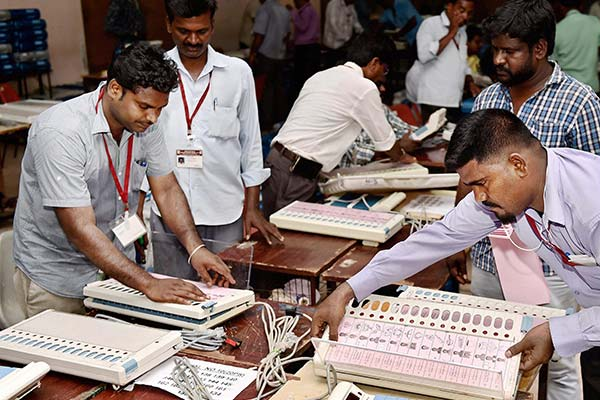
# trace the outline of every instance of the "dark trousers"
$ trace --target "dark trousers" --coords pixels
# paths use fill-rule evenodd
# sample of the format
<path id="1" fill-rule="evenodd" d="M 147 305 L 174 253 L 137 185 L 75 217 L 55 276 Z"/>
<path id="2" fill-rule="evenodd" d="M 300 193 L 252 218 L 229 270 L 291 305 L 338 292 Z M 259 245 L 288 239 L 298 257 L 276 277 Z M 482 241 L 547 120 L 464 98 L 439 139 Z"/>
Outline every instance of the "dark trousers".
<path id="1" fill-rule="evenodd" d="M 317 178 L 313 179 L 308 179 L 291 172 L 289 172 L 293 162 L 282 156 L 275 148 L 271 150 L 265 162 L 266 167 L 271 169 L 271 177 L 262 185 L 263 213 L 267 219 L 275 212 L 296 200 L 305 201 L 313 200 L 317 189 Z"/>
<path id="2" fill-rule="evenodd" d="M 581 353 L 580 357 L 583 388 L 584 400 L 595 400 L 600 399 L 600 347 L 594 347 Z"/>
<path id="3" fill-rule="evenodd" d="M 431 114 L 432 114 L 439 109 L 444 107 L 425 104 L 419 104 L 421 110 L 422 122 L 423 126 L 428 120 Z M 452 108 L 450 107 L 445 107 L 447 110 L 446 117 L 449 122 L 457 123 L 461 116 L 459 107 Z"/>
<path id="4" fill-rule="evenodd" d="M 269 130 L 276 122 L 280 122 L 285 119 L 285 115 L 287 104 L 285 97 L 283 73 L 284 69 L 284 60 L 279 60 L 268 58 L 261 54 L 257 54 L 257 75 L 265 75 L 266 79 L 262 97 L 258 103 L 259 109 L 259 119 L 262 130 Z"/>
<path id="5" fill-rule="evenodd" d="M 320 62 L 320 44 L 308 44 L 306 45 L 295 45 L 294 64 L 294 100 L 298 95 L 302 87 L 306 81 L 308 79 L 319 70 Z"/>

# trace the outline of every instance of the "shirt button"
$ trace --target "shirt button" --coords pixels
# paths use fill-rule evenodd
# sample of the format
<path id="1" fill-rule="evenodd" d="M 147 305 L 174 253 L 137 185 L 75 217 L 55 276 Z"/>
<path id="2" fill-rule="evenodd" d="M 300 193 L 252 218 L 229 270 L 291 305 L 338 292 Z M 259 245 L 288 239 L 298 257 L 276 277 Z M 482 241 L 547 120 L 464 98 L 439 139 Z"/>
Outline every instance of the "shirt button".
<path id="1" fill-rule="evenodd" d="M 575 290 L 574 293 L 575 295 L 579 295 L 581 293 L 579 291 Z"/>

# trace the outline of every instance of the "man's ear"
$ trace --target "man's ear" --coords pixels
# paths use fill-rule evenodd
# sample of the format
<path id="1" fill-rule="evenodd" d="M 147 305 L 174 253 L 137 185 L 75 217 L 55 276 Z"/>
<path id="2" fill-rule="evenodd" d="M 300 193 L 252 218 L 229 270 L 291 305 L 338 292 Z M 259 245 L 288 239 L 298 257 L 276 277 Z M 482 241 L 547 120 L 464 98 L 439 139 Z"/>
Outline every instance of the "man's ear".
<path id="1" fill-rule="evenodd" d="M 537 60 L 541 60 L 549 56 L 548 51 L 548 43 L 546 39 L 539 39 L 537 43 L 533 45 L 533 53 L 535 57 Z"/>
<path id="2" fill-rule="evenodd" d="M 172 30 L 171 23 L 167 15 L 165 18 L 166 28 L 168 33 L 171 34 L 172 34 Z"/>
<path id="3" fill-rule="evenodd" d="M 528 166 L 526 159 L 519 153 L 511 153 L 509 156 L 509 163 L 513 168 L 515 172 L 520 178 L 524 178 L 529 175 Z"/>
<path id="4" fill-rule="evenodd" d="M 107 86 L 106 95 L 107 95 L 113 100 L 117 100 L 121 99 L 124 93 L 124 88 L 115 80 L 117 79 L 112 79 L 108 82 Z"/>

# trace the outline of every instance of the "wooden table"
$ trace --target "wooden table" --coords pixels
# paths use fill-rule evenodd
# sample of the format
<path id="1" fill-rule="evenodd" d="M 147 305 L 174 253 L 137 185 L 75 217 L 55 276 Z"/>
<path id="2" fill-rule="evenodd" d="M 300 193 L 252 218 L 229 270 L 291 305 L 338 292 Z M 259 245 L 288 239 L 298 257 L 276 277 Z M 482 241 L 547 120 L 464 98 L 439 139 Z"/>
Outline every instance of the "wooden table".
<path id="1" fill-rule="evenodd" d="M 322 279 L 331 284 L 336 284 L 344 282 L 364 268 L 379 251 L 391 248 L 397 243 L 404 240 L 409 236 L 410 230 L 410 226 L 406 225 L 397 234 L 379 247 L 371 247 L 358 244 L 351 249 L 342 256 L 328 269 L 322 275 Z M 399 284 L 405 284 L 434 289 L 439 289 L 443 287 L 450 275 L 444 261 L 440 261 L 415 274 Z"/>
<path id="2" fill-rule="evenodd" d="M 357 244 L 356 240 L 291 231 L 281 230 L 285 238 L 284 243 L 271 246 L 257 234 L 253 235 L 251 239 L 254 243 L 253 248 L 248 246 L 246 252 L 240 252 L 239 246 L 223 251 L 219 255 L 225 262 L 234 264 L 239 263 L 247 263 L 250 258 L 249 252 L 253 251 L 252 262 L 252 268 L 256 270 L 296 276 L 309 279 L 311 287 L 311 304 L 316 304 L 316 292 L 320 275 L 328 268 L 341 256 Z"/>
<path id="3" fill-rule="evenodd" d="M 242 341 L 242 345 L 236 349 L 225 345 L 217 352 L 203 352 L 195 350 L 184 350 L 177 355 L 245 368 L 250 368 L 258 366 L 261 360 L 268 352 L 268 346 L 261 319 L 262 306 L 257 305 L 223 324 L 228 336 L 233 336 Z M 54 372 L 50 372 L 42 381 L 42 386 L 26 398 L 30 400 L 82 400 L 86 399 L 103 400 L 110 399 L 127 400 L 140 399 L 144 400 L 177 399 L 177 397 L 158 389 L 145 386 L 136 386 L 134 390 L 130 392 L 113 390 L 111 386 L 93 380 L 76 377 Z M 251 384 L 237 398 L 241 400 L 251 399 L 257 395 L 255 386 Z M 310 322 L 304 318 L 300 318 L 295 332 L 298 336 L 310 328 Z M 283 315 L 286 305 L 274 302 L 261 300 L 272 305 L 277 315 Z M 302 354 L 312 345 L 307 337 L 299 346 L 297 354 Z M 299 307 L 300 311 L 310 315 L 314 314 L 314 308 L 308 307 Z"/>

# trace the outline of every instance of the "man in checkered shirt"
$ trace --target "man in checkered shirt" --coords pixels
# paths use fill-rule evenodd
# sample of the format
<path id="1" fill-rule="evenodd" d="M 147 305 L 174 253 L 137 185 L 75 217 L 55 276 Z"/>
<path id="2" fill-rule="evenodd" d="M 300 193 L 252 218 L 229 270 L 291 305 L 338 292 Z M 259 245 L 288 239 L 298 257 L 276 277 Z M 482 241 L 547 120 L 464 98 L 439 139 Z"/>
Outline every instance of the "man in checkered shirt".
<path id="1" fill-rule="evenodd" d="M 589 86 L 582 84 L 562 71 L 557 63 L 548 60 L 548 55 L 553 52 L 556 26 L 555 18 L 550 4 L 544 0 L 511 0 L 496 10 L 495 14 L 484 21 L 484 28 L 491 41 L 498 82 L 484 90 L 475 100 L 473 111 L 492 108 L 507 109 L 516 114 L 542 143 L 545 147 L 569 147 L 600 154 L 600 100 Z M 496 266 L 489 239 L 485 239 L 474 245 L 471 252 L 473 266 L 471 290 L 475 295 L 493 298 L 504 298 L 496 270 Z M 575 359 L 568 358 L 549 362 L 548 399 L 581 398 Z M 544 273 L 551 295 L 549 306 L 564 309 L 577 306 L 573 295 L 566 284 L 545 264 Z M 464 256 L 458 255 L 448 260 L 451 272 L 461 282 L 465 281 Z M 469 190 L 462 185 L 458 187 L 457 201 L 463 198 Z M 586 366 L 582 360 L 584 389 L 586 390 Z"/>

